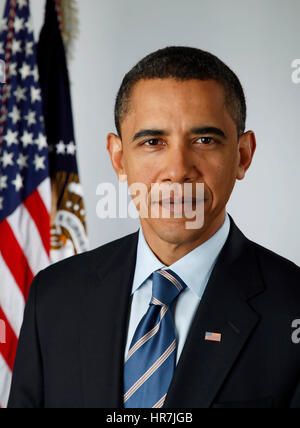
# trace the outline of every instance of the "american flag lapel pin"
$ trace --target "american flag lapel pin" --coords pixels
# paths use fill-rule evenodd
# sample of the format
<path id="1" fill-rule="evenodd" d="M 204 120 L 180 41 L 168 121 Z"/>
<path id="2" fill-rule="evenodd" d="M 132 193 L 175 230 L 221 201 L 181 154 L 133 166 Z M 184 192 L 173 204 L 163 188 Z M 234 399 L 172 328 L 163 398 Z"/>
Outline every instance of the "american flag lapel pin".
<path id="1" fill-rule="evenodd" d="M 206 332 L 205 336 L 205 340 L 208 341 L 221 342 L 222 338 L 222 334 L 213 332 Z"/>

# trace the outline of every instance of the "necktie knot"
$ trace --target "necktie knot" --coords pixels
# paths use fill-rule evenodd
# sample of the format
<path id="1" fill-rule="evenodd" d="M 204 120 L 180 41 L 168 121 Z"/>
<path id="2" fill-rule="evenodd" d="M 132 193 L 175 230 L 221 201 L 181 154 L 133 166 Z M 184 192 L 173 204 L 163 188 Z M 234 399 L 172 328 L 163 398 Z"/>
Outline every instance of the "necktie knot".
<path id="1" fill-rule="evenodd" d="M 150 304 L 154 305 L 167 306 L 169 307 L 176 298 L 187 286 L 177 274 L 170 269 L 165 270 L 158 270 L 153 273 L 153 284 L 152 299 Z"/>

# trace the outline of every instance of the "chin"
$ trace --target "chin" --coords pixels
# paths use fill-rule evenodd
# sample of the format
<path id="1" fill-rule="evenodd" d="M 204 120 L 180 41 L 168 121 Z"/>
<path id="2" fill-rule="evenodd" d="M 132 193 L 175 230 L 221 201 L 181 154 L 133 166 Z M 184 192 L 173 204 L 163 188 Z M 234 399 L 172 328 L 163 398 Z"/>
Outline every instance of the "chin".
<path id="1" fill-rule="evenodd" d="M 186 229 L 186 221 L 191 221 L 186 219 L 181 221 L 169 219 L 157 219 L 151 221 L 149 225 L 151 228 L 159 238 L 166 242 L 173 244 L 180 244 L 189 242 L 193 242 L 199 238 L 203 232 L 203 227 L 196 229 Z"/>

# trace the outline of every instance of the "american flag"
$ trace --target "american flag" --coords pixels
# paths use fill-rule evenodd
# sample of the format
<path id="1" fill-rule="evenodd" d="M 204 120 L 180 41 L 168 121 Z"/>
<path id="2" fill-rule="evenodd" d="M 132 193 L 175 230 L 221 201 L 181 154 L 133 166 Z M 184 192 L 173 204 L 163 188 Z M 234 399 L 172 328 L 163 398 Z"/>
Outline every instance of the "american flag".
<path id="1" fill-rule="evenodd" d="M 220 333 L 208 332 L 206 332 L 205 336 L 205 340 L 208 341 L 221 342 L 222 336 Z"/>
<path id="2" fill-rule="evenodd" d="M 36 49 L 30 17 L 29 0 L 7 0 L 0 30 L 0 60 L 5 61 L 6 82 L 0 85 L 0 249 L 0 319 L 6 326 L 6 344 L 0 344 L 0 406 L 6 408 L 11 381 L 11 377 L 19 333 L 23 319 L 23 313 L 31 282 L 33 278 L 38 272 L 49 264 L 51 191 L 48 160 L 48 148 L 42 114 L 42 104 L 38 70 L 36 62 Z"/>

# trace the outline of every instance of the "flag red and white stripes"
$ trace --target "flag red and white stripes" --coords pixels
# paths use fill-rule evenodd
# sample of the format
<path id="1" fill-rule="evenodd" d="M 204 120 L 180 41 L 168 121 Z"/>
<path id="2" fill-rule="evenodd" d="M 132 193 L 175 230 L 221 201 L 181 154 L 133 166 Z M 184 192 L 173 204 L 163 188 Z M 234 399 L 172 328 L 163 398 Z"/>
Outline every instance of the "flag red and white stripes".
<path id="1" fill-rule="evenodd" d="M 31 282 L 34 276 L 42 269 L 49 265 L 50 239 L 50 182 L 47 178 L 28 199 L 0 224 L 0 285 L 0 318 L 6 323 L 6 344 L 0 345 L 0 407 L 6 407 L 9 391 L 13 366 L 18 339 L 23 319 L 23 314 Z M 28 201 L 33 198 L 35 199 L 34 210 L 27 209 Z"/>
<path id="2" fill-rule="evenodd" d="M 5 61 L 6 83 L 0 85 L 0 283 L 0 319 L 5 324 L 5 343 L 0 343 L 0 407 L 7 406 L 17 345 L 23 318 L 24 310 L 32 280 L 39 271 L 50 264 L 50 228 L 51 188 L 49 174 L 48 145 L 45 136 L 41 94 L 37 68 L 35 44 L 30 19 L 29 0 L 7 0 L 0 33 L 0 60 Z"/>

